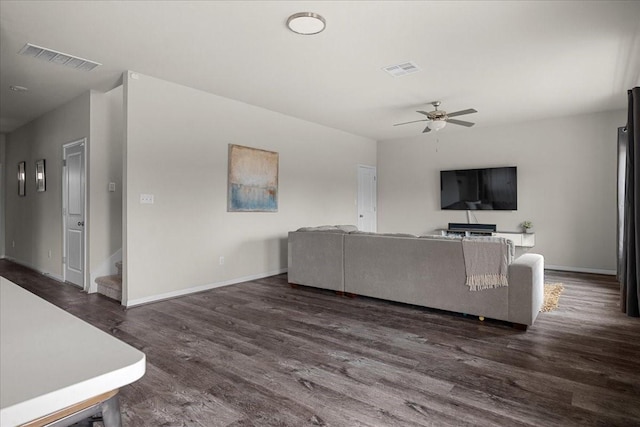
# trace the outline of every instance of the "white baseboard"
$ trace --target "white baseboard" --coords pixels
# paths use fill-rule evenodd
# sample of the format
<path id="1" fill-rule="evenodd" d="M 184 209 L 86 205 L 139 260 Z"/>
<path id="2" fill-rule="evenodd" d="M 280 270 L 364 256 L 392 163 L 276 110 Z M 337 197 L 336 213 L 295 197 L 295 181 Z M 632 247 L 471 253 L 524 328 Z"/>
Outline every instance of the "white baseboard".
<path id="1" fill-rule="evenodd" d="M 90 273 L 90 282 L 89 287 L 87 293 L 93 293 L 97 292 L 97 284 L 95 281 L 97 277 L 107 276 L 116 274 L 117 270 L 115 266 L 115 262 L 122 261 L 122 249 L 118 249 L 115 253 L 101 263 L 100 267 L 99 267 Z"/>
<path id="2" fill-rule="evenodd" d="M 138 305 L 150 303 L 177 297 L 221 287 L 269 277 L 287 272 L 288 268 L 284 268 L 275 271 L 267 272 L 254 275 L 237 278 L 225 281 L 208 284 L 184 289 L 137 299 L 123 301 L 123 305 L 128 308 L 130 308 Z"/>
<path id="3" fill-rule="evenodd" d="M 600 269 L 596 269 L 577 267 L 560 266 L 552 265 L 545 265 L 545 269 L 561 271 L 575 272 L 584 273 L 598 274 L 607 275 L 615 275 L 618 273 L 614 270 Z"/>
<path id="4" fill-rule="evenodd" d="M 62 276 L 45 271 L 39 268 L 28 263 L 23 262 L 14 258 L 10 256 L 5 256 L 1 257 L 10 261 L 38 272 L 59 282 L 65 283 L 64 279 Z"/>

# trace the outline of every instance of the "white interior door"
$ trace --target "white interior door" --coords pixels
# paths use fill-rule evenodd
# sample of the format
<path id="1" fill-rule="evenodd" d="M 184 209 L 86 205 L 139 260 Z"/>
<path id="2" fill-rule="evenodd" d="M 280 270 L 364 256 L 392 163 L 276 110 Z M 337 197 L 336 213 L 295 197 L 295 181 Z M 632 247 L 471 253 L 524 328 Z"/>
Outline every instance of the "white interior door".
<path id="1" fill-rule="evenodd" d="M 358 165 L 358 229 L 362 231 L 377 232 L 377 179 L 376 168 L 371 166 Z"/>
<path id="2" fill-rule="evenodd" d="M 66 281 L 84 288 L 85 253 L 85 142 L 77 142 L 64 146 L 63 187 L 63 210 L 65 243 L 64 272 Z"/>

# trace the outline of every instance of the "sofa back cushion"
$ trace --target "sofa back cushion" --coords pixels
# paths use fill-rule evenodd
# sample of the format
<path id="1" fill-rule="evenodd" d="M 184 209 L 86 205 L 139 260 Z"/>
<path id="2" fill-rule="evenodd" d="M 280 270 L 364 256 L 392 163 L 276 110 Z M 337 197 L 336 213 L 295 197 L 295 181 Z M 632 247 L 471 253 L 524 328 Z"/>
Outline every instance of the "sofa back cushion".
<path id="1" fill-rule="evenodd" d="M 508 315 L 508 287 L 471 292 L 466 284 L 466 274 L 461 240 L 432 239 L 409 237 L 394 237 L 351 233 L 344 236 L 344 259 L 345 291 L 351 293 L 395 301 L 505 320 Z"/>

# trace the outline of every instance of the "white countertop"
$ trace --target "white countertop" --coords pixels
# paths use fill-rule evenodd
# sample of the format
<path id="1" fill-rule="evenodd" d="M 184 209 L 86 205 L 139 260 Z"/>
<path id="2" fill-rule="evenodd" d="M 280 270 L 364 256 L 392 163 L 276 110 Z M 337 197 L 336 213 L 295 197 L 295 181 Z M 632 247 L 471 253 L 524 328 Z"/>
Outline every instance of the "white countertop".
<path id="1" fill-rule="evenodd" d="M 21 424 L 131 383 L 142 377 L 145 372 L 145 355 L 136 349 L 16 285 L 3 277 L 0 280 L 0 423 L 2 427 Z"/>

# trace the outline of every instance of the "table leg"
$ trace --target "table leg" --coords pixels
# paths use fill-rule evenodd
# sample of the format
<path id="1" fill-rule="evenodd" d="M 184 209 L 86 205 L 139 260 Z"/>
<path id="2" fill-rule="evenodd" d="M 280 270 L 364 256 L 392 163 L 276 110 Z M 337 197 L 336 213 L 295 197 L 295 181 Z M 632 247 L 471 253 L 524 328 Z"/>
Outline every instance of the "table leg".
<path id="1" fill-rule="evenodd" d="M 84 401 L 60 410 L 27 423 L 21 425 L 21 427 L 66 427 L 79 422 L 87 422 L 86 419 L 102 413 L 105 427 L 121 427 L 121 421 L 118 397 L 118 389 L 93 397 Z"/>
<path id="2" fill-rule="evenodd" d="M 101 403 L 101 409 L 104 427 L 121 427 L 121 416 L 118 395 L 116 394 L 110 398 L 105 401 Z"/>

